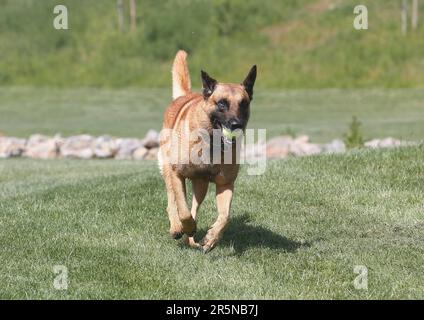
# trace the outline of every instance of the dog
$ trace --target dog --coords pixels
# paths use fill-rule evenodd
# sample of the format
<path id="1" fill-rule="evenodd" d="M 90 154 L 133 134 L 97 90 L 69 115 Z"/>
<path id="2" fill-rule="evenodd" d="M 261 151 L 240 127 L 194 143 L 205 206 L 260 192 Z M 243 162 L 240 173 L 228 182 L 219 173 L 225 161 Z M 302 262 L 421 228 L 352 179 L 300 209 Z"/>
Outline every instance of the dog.
<path id="1" fill-rule="evenodd" d="M 191 92 L 191 82 L 187 62 L 187 52 L 180 50 L 176 55 L 172 68 L 173 100 L 164 113 L 163 129 L 161 133 L 159 156 L 159 167 L 166 186 L 167 196 L 167 211 L 170 223 L 170 234 L 173 239 L 180 239 L 185 233 L 187 244 L 192 247 L 201 249 L 206 253 L 215 248 L 223 233 L 229 221 L 230 209 L 234 191 L 234 184 L 239 171 L 239 165 L 236 160 L 237 145 L 231 135 L 221 135 L 219 146 L 221 155 L 230 153 L 232 162 L 228 163 L 223 161 L 204 163 L 195 163 L 189 159 L 188 152 L 182 156 L 186 160 L 176 163 L 164 160 L 169 159 L 170 153 L 181 148 L 188 138 L 187 133 L 200 129 L 213 139 L 215 132 L 234 132 L 238 130 L 245 131 L 250 115 L 250 106 L 253 96 L 253 88 L 256 80 L 257 70 L 256 64 L 251 68 L 247 76 L 241 84 L 220 83 L 208 75 L 205 71 L 201 71 L 202 93 Z M 193 237 L 196 231 L 196 215 L 207 193 L 209 183 L 216 183 L 216 200 L 218 215 L 217 219 L 200 242 L 196 243 Z M 186 199 L 186 179 L 191 180 L 193 192 L 192 206 L 190 211 Z M 165 130 L 173 132 L 177 139 L 165 138 L 161 135 Z M 195 143 L 191 139 L 188 143 L 188 151 L 194 151 Z"/>

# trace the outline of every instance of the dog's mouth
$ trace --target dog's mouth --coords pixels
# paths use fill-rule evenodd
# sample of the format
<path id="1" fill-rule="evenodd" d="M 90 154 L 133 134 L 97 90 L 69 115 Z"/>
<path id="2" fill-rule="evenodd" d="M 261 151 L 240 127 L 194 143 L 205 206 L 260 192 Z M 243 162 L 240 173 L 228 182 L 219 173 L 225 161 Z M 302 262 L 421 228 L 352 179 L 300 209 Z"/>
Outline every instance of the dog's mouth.
<path id="1" fill-rule="evenodd" d="M 222 140 L 224 144 L 232 144 L 236 142 L 236 137 L 234 137 L 232 136 L 233 132 L 228 128 L 224 126 L 222 126 L 221 131 L 222 136 Z"/>
<path id="2" fill-rule="evenodd" d="M 226 144 L 227 145 L 231 145 L 235 143 L 236 143 L 237 138 L 244 132 L 240 129 L 232 130 L 217 120 L 214 124 L 214 128 L 220 130 L 222 143 Z"/>

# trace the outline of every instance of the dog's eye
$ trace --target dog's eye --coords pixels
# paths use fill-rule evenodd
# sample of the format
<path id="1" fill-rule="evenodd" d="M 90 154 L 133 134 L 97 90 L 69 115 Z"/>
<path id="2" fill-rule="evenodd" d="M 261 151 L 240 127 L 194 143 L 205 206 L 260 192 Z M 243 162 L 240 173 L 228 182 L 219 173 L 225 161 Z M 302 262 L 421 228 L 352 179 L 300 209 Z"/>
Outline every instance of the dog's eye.
<path id="1" fill-rule="evenodd" d="M 241 109 L 242 108 L 245 108 L 249 106 L 249 102 L 246 100 L 242 100 L 239 105 Z"/>
<path id="2" fill-rule="evenodd" d="M 228 104 L 226 100 L 221 100 L 217 102 L 217 109 L 220 111 L 224 111 L 228 110 Z"/>

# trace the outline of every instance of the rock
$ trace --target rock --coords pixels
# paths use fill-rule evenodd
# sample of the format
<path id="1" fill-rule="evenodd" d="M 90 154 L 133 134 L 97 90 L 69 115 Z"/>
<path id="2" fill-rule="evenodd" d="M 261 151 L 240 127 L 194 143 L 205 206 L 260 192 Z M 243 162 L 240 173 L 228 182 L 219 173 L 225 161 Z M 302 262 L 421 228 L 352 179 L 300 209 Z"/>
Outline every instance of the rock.
<path id="1" fill-rule="evenodd" d="M 117 139 L 118 151 L 115 156 L 115 159 L 122 160 L 128 160 L 132 159 L 132 155 L 135 150 L 144 146 L 141 140 L 134 138 L 120 138 L 122 139 Z"/>
<path id="2" fill-rule="evenodd" d="M 159 147 L 159 134 L 157 131 L 153 130 L 149 130 L 146 135 L 144 139 L 142 141 L 144 147 L 148 149 Z"/>
<path id="3" fill-rule="evenodd" d="M 337 153 L 342 153 L 346 151 L 346 147 L 343 141 L 339 139 L 336 139 L 328 143 L 322 145 L 323 152 L 328 153 L 332 153 L 330 154 Z"/>
<path id="4" fill-rule="evenodd" d="M 294 155 L 295 156 L 304 156 L 313 155 L 321 153 L 321 148 L 318 144 L 314 144 L 309 142 L 309 137 L 306 135 L 302 135 L 293 140 L 293 141 L 290 146 L 289 150 L 290 154 Z"/>
<path id="5" fill-rule="evenodd" d="M 380 143 L 380 147 L 382 148 L 386 148 L 397 147 L 401 145 L 401 141 L 397 139 L 395 139 L 391 137 L 383 139 L 382 139 Z"/>
<path id="6" fill-rule="evenodd" d="M 279 159 L 287 157 L 289 153 L 290 145 L 291 145 L 293 141 L 292 137 L 288 136 L 281 136 L 270 139 L 267 143 L 266 146 L 266 152 L 267 158 L 274 159 Z"/>
<path id="7" fill-rule="evenodd" d="M 307 135 L 302 135 L 297 137 L 296 137 L 293 142 L 293 143 L 298 144 L 305 144 L 309 143 L 309 136 Z"/>
<path id="8" fill-rule="evenodd" d="M 321 149 L 318 144 L 306 143 L 293 143 L 290 147 L 290 154 L 291 154 L 295 156 L 306 156 L 313 155 L 321 153 Z"/>
<path id="9" fill-rule="evenodd" d="M 144 159 L 147 160 L 157 160 L 159 148 L 153 148 L 149 150 Z"/>
<path id="10" fill-rule="evenodd" d="M 365 147 L 374 148 L 390 148 L 397 147 L 402 145 L 402 143 L 400 140 L 392 138 L 393 137 L 387 137 L 389 138 L 379 139 L 375 139 L 368 141 L 364 143 Z"/>
<path id="11" fill-rule="evenodd" d="M 149 130 L 144 139 L 130 138 L 114 138 L 106 135 L 95 138 L 89 135 L 79 135 L 65 139 L 58 135 L 51 137 L 37 134 L 30 136 L 28 140 L 10 137 L 0 136 L 0 158 L 6 158 L 20 156 L 39 159 L 48 159 L 61 157 L 68 158 L 88 159 L 95 158 L 106 158 L 144 160 L 158 160 L 159 133 L 153 130 Z M 307 135 L 302 135 L 295 138 L 285 135 L 272 138 L 266 144 L 265 140 L 255 144 L 243 145 L 240 156 L 245 159 L 267 157 L 273 159 L 280 159 L 289 156 L 307 156 L 322 153 L 341 153 L 346 151 L 346 146 L 340 138 L 324 144 L 317 144 L 311 143 Z M 417 142 L 402 141 L 391 137 L 380 139 L 374 139 L 366 142 L 365 146 L 369 148 L 389 148 L 403 146 L 417 145 Z"/>
<path id="12" fill-rule="evenodd" d="M 281 159 L 287 157 L 289 154 L 289 149 L 284 147 L 278 146 L 272 145 L 274 146 L 267 146 L 266 150 L 266 154 L 267 158 L 272 159 Z"/>
<path id="13" fill-rule="evenodd" d="M 20 156 L 24 151 L 25 150 L 26 140 L 17 138 L 0 136 L 0 158 L 7 158 Z"/>
<path id="14" fill-rule="evenodd" d="M 265 156 L 266 158 L 267 147 L 266 143 L 262 141 L 259 142 L 254 144 L 252 144 L 242 145 L 240 154 L 242 159 L 246 160 L 251 159 L 256 159 L 261 158 Z M 271 155 L 272 151 L 270 151 Z"/>
<path id="15" fill-rule="evenodd" d="M 148 149 L 144 147 L 140 147 L 133 152 L 132 156 L 134 160 L 143 160 L 149 152 L 149 149 Z M 151 150 L 153 150 L 152 148 Z"/>
<path id="16" fill-rule="evenodd" d="M 53 159 L 58 157 L 59 153 L 59 149 L 62 142 L 62 138 L 58 135 L 52 138 L 50 137 L 38 134 L 30 136 L 26 146 L 25 153 L 24 151 L 23 156 L 36 159 Z"/>
<path id="17" fill-rule="evenodd" d="M 73 136 L 66 139 L 60 149 L 60 153 L 62 157 L 69 158 L 86 159 L 90 159 L 94 157 L 94 152 L 92 147 L 94 144 L 95 140 L 92 136 L 88 135 L 80 135 L 76 136 Z"/>
<path id="18" fill-rule="evenodd" d="M 364 143 L 364 146 L 370 148 L 377 148 L 379 147 L 380 139 L 373 139 Z"/>
<path id="19" fill-rule="evenodd" d="M 321 147 L 317 144 L 310 143 L 308 135 L 303 135 L 294 139 L 289 136 L 284 136 L 276 137 L 268 141 L 266 151 L 267 157 L 277 159 L 287 157 L 288 155 L 301 156 L 312 155 L 317 154 L 321 152 Z"/>
<path id="20" fill-rule="evenodd" d="M 100 158 L 111 158 L 115 156 L 118 151 L 118 145 L 117 141 L 109 136 L 105 135 L 106 136 L 101 136 L 95 139 L 93 143 L 93 150 L 95 157 Z"/>

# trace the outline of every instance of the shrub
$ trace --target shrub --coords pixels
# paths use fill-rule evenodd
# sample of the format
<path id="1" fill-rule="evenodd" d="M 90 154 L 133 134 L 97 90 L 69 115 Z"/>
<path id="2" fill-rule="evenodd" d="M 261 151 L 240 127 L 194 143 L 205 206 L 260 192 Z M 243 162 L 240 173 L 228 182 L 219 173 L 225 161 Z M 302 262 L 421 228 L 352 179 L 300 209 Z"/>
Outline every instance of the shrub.
<path id="1" fill-rule="evenodd" d="M 348 149 L 356 148 L 360 148 L 363 147 L 364 143 L 361 125 L 361 122 L 357 120 L 356 116 L 353 116 L 352 120 L 349 126 L 348 132 L 345 134 L 345 138 L 344 140 L 345 144 Z"/>

